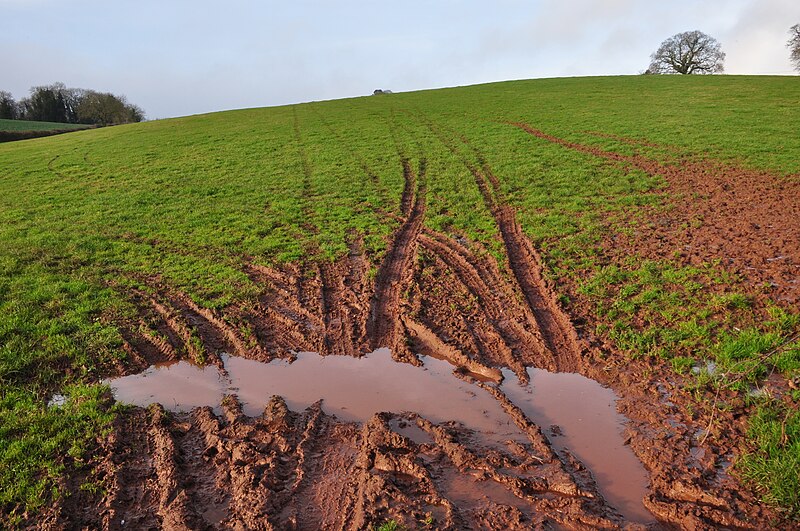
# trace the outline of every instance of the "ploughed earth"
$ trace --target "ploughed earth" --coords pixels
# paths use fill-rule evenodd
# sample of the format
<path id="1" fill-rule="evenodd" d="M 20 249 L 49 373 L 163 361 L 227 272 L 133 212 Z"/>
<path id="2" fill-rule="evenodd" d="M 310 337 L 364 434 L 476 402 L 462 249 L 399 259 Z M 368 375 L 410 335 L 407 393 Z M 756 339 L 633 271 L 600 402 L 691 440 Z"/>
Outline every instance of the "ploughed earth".
<path id="1" fill-rule="evenodd" d="M 264 289 L 257 303 L 212 312 L 154 278 L 139 279 L 147 288 L 131 294 L 141 318 L 122 327 L 129 360 L 109 382 L 118 400 L 138 405 L 120 415 L 111 435 L 98 452 L 95 470 L 108 487 L 103 494 L 80 492 L 60 500 L 47 521 L 50 526 L 125 529 L 369 529 L 393 520 L 410 529 L 764 528 L 776 517 L 727 471 L 736 454 L 743 427 L 731 414 L 720 413 L 717 432 L 709 436 L 707 419 L 692 420 L 686 413 L 690 398 L 676 378 L 644 361 L 630 361 L 592 338 L 587 316 L 568 315 L 559 303 L 559 291 L 543 279 L 541 258 L 521 229 L 514 210 L 504 202 L 498 180 L 487 165 L 466 163 L 496 221 L 508 258 L 500 264 L 478 244 L 425 228 L 425 161 L 414 167 L 405 160 L 401 223 L 373 276 L 359 239 L 353 239 L 350 255 L 336 262 L 312 262 L 271 269 L 246 260 L 242 268 Z M 770 221 L 757 224 L 744 214 L 707 205 L 756 187 L 760 198 L 786 198 L 786 189 L 770 192 L 775 177 L 737 173 L 727 181 L 719 175 L 610 153 L 556 139 L 521 123 L 517 125 L 537 137 L 664 176 L 676 190 L 690 190 L 692 177 L 702 184 L 700 195 L 671 211 L 676 218 L 701 210 L 705 223 L 690 236 L 660 225 L 635 244 L 654 256 L 671 256 L 681 240 L 687 261 L 712 259 L 721 248 L 729 259 L 758 269 L 751 282 L 774 281 L 782 298 L 795 298 L 798 214 L 787 223 L 769 205 L 753 207 Z M 736 221 L 736 230 L 717 236 L 717 250 L 703 239 L 715 237 L 715 225 Z M 754 231 L 769 234 L 772 242 L 736 247 Z"/>

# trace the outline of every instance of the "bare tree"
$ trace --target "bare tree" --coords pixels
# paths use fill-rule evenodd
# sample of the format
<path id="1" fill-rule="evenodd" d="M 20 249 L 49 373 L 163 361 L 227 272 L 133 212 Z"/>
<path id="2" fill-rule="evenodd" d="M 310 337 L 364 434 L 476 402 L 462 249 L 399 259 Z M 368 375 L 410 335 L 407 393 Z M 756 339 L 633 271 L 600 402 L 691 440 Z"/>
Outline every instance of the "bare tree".
<path id="1" fill-rule="evenodd" d="M 647 73 L 658 74 L 711 74 L 723 71 L 723 63 L 725 56 L 718 41 L 706 34 L 699 31 L 690 31 L 677 34 L 664 41 L 657 50 L 651 56 L 651 62 Z"/>
<path id="2" fill-rule="evenodd" d="M 794 68 L 800 72 L 800 24 L 796 24 L 789 29 L 790 38 L 786 45 L 790 50 L 790 58 Z"/>

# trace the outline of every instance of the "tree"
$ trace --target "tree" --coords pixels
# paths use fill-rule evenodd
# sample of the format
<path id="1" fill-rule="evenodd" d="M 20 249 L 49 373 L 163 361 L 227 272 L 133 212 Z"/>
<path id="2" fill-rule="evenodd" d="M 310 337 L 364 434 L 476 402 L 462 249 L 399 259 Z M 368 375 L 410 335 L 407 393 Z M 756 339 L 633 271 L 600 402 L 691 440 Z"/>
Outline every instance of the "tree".
<path id="1" fill-rule="evenodd" d="M 80 90 L 67 88 L 63 83 L 55 83 L 51 85 L 32 87 L 30 91 L 30 97 L 20 101 L 23 119 L 64 123 L 74 123 L 76 119 L 76 113 L 75 109 L 81 92 Z"/>
<path id="2" fill-rule="evenodd" d="M 127 102 L 125 96 L 119 96 L 109 93 L 103 93 L 92 90 L 68 88 L 62 83 L 55 83 L 51 85 L 31 87 L 30 97 L 22 99 L 18 105 L 17 118 L 41 121 L 106 125 L 140 122 L 144 119 L 144 113 L 140 108 Z"/>
<path id="3" fill-rule="evenodd" d="M 76 109 L 77 123 L 105 125 L 139 122 L 144 119 L 144 113 L 139 107 L 128 103 L 124 96 L 116 96 L 110 93 L 103 93 L 91 90 L 86 90 L 81 92 Z"/>
<path id="4" fill-rule="evenodd" d="M 794 66 L 794 68 L 800 72 L 800 24 L 796 24 L 790 28 L 790 38 L 786 45 L 790 50 L 790 59 Z"/>
<path id="5" fill-rule="evenodd" d="M 5 91 L 0 91 L 0 119 L 17 119 L 17 104 L 10 93 Z"/>
<path id="6" fill-rule="evenodd" d="M 647 72 L 654 74 L 710 74 L 722 72 L 725 54 L 721 49 L 720 43 L 715 39 L 699 31 L 690 31 L 677 34 L 664 41 L 657 50 L 651 56 L 651 62 Z"/>

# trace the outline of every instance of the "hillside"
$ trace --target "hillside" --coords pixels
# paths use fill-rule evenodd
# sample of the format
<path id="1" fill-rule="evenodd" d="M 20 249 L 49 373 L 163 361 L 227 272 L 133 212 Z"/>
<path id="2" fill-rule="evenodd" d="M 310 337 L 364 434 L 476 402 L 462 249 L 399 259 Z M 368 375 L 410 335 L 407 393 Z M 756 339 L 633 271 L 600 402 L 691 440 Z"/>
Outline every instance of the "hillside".
<path id="1" fill-rule="evenodd" d="M 139 373 L 154 363 L 181 359 L 225 369 L 226 354 L 263 362 L 305 351 L 356 357 L 387 346 L 395 360 L 421 366 L 424 356 L 447 359 L 466 384 L 485 389 L 510 411 L 504 389 L 482 381 L 502 373 L 526 383 L 531 367 L 582 374 L 614 389 L 627 419 L 626 442 L 648 470 L 644 507 L 659 520 L 686 527 L 757 526 L 798 516 L 800 331 L 800 264 L 800 86 L 793 77 L 640 76 L 531 80 L 219 113 L 105 128 L 0 146 L 0 522 L 25 526 L 40 514 L 66 525 L 116 526 L 121 518 L 144 525 L 249 525 L 266 518 L 272 526 L 359 528 L 394 520 L 413 527 L 423 521 L 455 529 L 474 521 L 498 528 L 553 523 L 572 527 L 621 525 L 630 516 L 602 498 L 605 486 L 571 454 L 552 450 L 554 434 L 515 413 L 527 442 L 496 448 L 461 430 L 419 417 L 409 421 L 431 441 L 420 445 L 397 430 L 398 417 L 377 415 L 358 428 L 314 407 L 293 412 L 275 398 L 261 417 L 244 416 L 236 399 L 188 414 L 116 406 L 101 379 Z M 475 493 L 499 490 L 493 506 Z M 215 514 L 192 512 L 214 499 Z M 148 483 L 147 493 L 134 492 L 131 485 Z M 48 404 L 55 394 L 66 397 L 63 405 Z"/>

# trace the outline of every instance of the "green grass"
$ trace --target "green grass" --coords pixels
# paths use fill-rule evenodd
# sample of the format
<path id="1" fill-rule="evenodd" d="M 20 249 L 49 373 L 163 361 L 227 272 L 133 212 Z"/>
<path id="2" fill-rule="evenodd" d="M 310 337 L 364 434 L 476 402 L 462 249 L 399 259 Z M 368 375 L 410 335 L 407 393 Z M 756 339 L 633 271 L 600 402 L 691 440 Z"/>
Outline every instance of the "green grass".
<path id="1" fill-rule="evenodd" d="M 0 258 L 0 486 L 0 514 L 11 524 L 26 512 L 37 510 L 51 499 L 61 495 L 59 487 L 64 470 L 84 467 L 97 438 L 107 430 L 113 417 L 108 397 L 101 386 L 95 385 L 104 366 L 120 355 L 118 331 L 104 319 L 117 304 L 113 292 L 88 282 L 78 270 L 73 275 L 33 257 L 26 259 L 4 253 Z M 66 403 L 59 407 L 47 405 L 51 397 L 58 393 L 67 397 Z"/>
<path id="2" fill-rule="evenodd" d="M 767 402 L 759 406 L 757 413 L 751 418 L 749 432 L 751 439 L 750 451 L 741 458 L 740 466 L 745 477 L 758 484 L 766 501 L 786 509 L 795 518 L 800 517 L 800 412 L 795 408 L 788 408 L 781 403 Z"/>
<path id="3" fill-rule="evenodd" d="M 377 527 L 372 528 L 376 531 L 405 531 L 407 528 L 393 519 L 384 523 Z"/>
<path id="4" fill-rule="evenodd" d="M 41 131 L 64 130 L 75 130 L 88 128 L 93 126 L 82 124 L 73 124 L 52 122 L 17 120 L 0 119 L 0 131 Z"/>
<path id="5" fill-rule="evenodd" d="M 537 139 L 507 122 L 522 121 L 557 137 L 630 154 L 632 146 L 592 132 L 647 140 L 663 147 L 641 147 L 640 152 L 663 161 L 678 155 L 714 159 L 785 175 L 799 173 L 800 84 L 788 77 L 692 76 L 638 76 L 533 80 L 259 109 L 250 109 L 90 130 L 0 147 L 0 417 L 17 419 L 0 439 L 2 514 L 18 515 L 38 508 L 59 491 L 58 476 L 71 467 L 86 466 L 85 453 L 108 426 L 110 413 L 96 382 L 124 353 L 115 323 L 132 312 L 125 293 L 149 277 L 186 293 L 202 306 L 224 311 L 229 305 L 252 302 L 260 290 L 241 270 L 244 260 L 268 265 L 308 260 L 327 260 L 344 255 L 353 239 L 361 237 L 373 266 L 381 261 L 388 238 L 397 227 L 403 180 L 401 157 L 414 166 L 427 161 L 428 227 L 478 242 L 500 259 L 504 253 L 496 225 L 466 164 L 488 164 L 501 181 L 503 199 L 517 207 L 524 230 L 543 252 L 550 279 L 575 285 L 601 325 L 597 329 L 629 357 L 663 360 L 677 372 L 687 374 L 695 363 L 712 358 L 729 372 L 747 372 L 749 386 L 774 367 L 786 375 L 798 374 L 796 350 L 765 361 L 764 353 L 799 328 L 791 312 L 768 317 L 717 263 L 685 268 L 670 260 L 605 264 L 598 248 L 609 221 L 643 205 L 658 205 L 663 180 Z M 57 411 L 45 406 L 51 394 L 67 390 L 77 398 Z M 780 447 L 764 459 L 780 460 L 787 449 Z M 24 122 L 2 121 L 0 127 L 21 126 Z M 78 446 L 63 447 L 66 433 Z M 766 489 L 757 474 L 748 477 Z"/>

